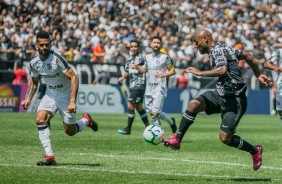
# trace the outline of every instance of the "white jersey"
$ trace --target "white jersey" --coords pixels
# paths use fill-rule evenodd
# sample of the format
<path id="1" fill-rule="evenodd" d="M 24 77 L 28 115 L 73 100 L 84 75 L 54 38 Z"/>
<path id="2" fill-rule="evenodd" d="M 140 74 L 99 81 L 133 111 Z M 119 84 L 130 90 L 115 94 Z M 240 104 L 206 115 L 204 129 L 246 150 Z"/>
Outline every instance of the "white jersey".
<path id="1" fill-rule="evenodd" d="M 272 63 L 276 64 L 277 67 L 281 68 L 282 66 L 282 48 L 278 49 L 274 51 L 269 59 Z M 277 89 L 278 91 L 276 92 L 282 92 L 282 73 L 278 73 L 280 74 L 278 75 L 276 83 L 277 83 Z"/>
<path id="2" fill-rule="evenodd" d="M 65 58 L 59 52 L 52 50 L 51 50 L 49 55 L 48 58 L 43 61 L 40 59 L 39 55 L 37 55 L 32 59 L 30 63 L 30 67 L 31 77 L 37 77 L 40 75 L 41 79 L 41 83 L 46 84 L 46 92 L 45 94 L 55 98 L 60 97 L 69 98 L 70 94 L 70 90 L 71 82 L 64 74 L 66 72 L 70 69 L 70 67 L 67 62 Z"/>
<path id="3" fill-rule="evenodd" d="M 161 91 L 165 97 L 167 94 L 167 79 L 166 77 L 162 78 L 157 78 L 155 75 L 158 73 L 166 73 L 168 68 L 174 65 L 170 57 L 166 54 L 160 53 L 160 52 L 155 55 L 156 54 L 152 53 L 146 55 L 146 59 L 147 63 L 146 68 L 148 71 L 146 75 L 146 90 L 145 95 L 150 95 L 157 94 L 155 93 Z"/>

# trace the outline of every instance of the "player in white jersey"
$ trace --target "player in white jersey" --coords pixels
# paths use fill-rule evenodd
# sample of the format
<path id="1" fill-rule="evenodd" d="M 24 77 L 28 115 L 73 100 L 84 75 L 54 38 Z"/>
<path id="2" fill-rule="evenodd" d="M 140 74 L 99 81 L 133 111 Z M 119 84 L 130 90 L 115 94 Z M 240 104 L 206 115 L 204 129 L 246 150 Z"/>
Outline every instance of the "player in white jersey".
<path id="1" fill-rule="evenodd" d="M 269 70 L 274 70 L 278 75 L 276 83 L 276 109 L 280 117 L 281 123 L 282 126 L 282 73 L 281 75 L 282 67 L 282 48 L 278 48 L 280 49 L 275 50 L 272 54 L 270 58 L 264 63 L 264 68 L 271 69 Z"/>
<path id="2" fill-rule="evenodd" d="M 36 162 L 38 166 L 52 166 L 57 164 L 54 156 L 50 138 L 50 131 L 48 123 L 58 110 L 59 111 L 64 127 L 65 133 L 72 136 L 82 130 L 85 126 L 89 126 L 92 130 L 96 131 L 98 130 L 98 126 L 88 113 L 84 113 L 82 119 L 76 121 L 76 100 L 79 82 L 77 77 L 73 70 L 71 69 L 66 60 L 61 54 L 55 51 L 51 50 L 51 43 L 48 32 L 41 31 L 36 34 L 36 44 L 39 54 L 37 55 L 31 60 L 30 65 L 31 80 L 30 85 L 26 99 L 21 102 L 24 109 L 27 109 L 37 89 L 39 80 L 44 87 L 41 88 L 41 92 L 46 90 L 45 94 L 42 99 L 37 110 L 36 117 L 36 123 L 38 128 L 39 138 L 45 151 L 44 160 Z"/>
<path id="3" fill-rule="evenodd" d="M 154 51 L 151 53 L 146 55 L 146 60 L 147 64 L 145 69 L 140 67 L 136 66 L 136 69 L 141 71 L 144 70 L 147 72 L 146 77 L 146 82 L 145 103 L 146 109 L 150 112 L 152 119 L 152 123 L 160 124 L 160 119 L 168 122 L 171 128 L 173 133 L 175 133 L 177 129 L 174 118 L 171 118 L 164 112 L 162 110 L 164 103 L 165 98 L 167 95 L 167 77 L 171 76 L 175 74 L 175 68 L 173 63 L 170 57 L 166 54 L 160 52 L 162 40 L 160 36 L 155 36 L 151 38 L 151 47 Z"/>

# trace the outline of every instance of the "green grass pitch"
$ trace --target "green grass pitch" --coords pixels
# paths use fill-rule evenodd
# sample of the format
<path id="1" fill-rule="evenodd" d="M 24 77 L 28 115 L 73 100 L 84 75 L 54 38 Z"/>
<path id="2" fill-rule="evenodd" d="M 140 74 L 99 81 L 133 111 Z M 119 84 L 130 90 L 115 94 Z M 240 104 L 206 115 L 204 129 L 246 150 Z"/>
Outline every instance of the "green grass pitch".
<path id="1" fill-rule="evenodd" d="M 144 141 L 142 134 L 144 127 L 137 112 L 131 135 L 119 135 L 117 130 L 125 127 L 127 119 L 127 114 L 118 115 L 110 114 L 96 114 L 92 116 L 99 122 L 99 131 L 95 133 L 87 127 L 84 131 L 72 137 L 67 136 L 64 132 L 58 113 L 51 123 L 51 138 L 53 147 L 58 165 L 54 167 L 36 167 L 36 162 L 43 158 L 44 151 L 39 141 L 35 120 L 35 113 L 0 113 L 0 184 L 27 183 L 65 183 L 78 184 L 95 183 L 99 184 L 106 183 L 138 183 L 143 184 L 148 183 L 152 184 L 179 183 L 199 184 L 212 183 L 216 184 L 221 183 L 227 184 L 232 183 L 282 183 L 282 129 L 278 116 L 258 115 L 247 115 L 243 117 L 237 129 L 237 134 L 252 144 L 260 144 L 264 147 L 263 158 L 263 166 L 257 171 L 252 171 L 252 162 L 250 154 L 224 145 L 218 140 L 218 131 L 220 124 L 220 119 L 219 115 L 208 116 L 199 114 L 194 124 L 185 135 L 180 151 L 173 150 L 162 145 L 152 145 Z M 170 128 L 166 122 L 162 122 L 167 139 L 171 133 Z M 178 125 L 182 114 L 169 114 L 175 117 Z"/>

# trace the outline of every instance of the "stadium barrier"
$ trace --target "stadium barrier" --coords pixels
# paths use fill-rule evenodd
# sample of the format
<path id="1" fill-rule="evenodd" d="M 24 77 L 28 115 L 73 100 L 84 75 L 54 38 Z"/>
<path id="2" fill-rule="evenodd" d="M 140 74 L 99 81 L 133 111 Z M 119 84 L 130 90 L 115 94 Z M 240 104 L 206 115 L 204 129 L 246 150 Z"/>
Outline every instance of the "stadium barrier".
<path id="1" fill-rule="evenodd" d="M 77 99 L 77 112 L 104 113 L 115 113 L 113 114 L 126 113 L 127 111 L 127 107 L 126 102 L 128 95 L 128 88 L 124 85 L 89 85 L 81 84 L 79 88 Z M 25 98 L 26 92 L 28 87 L 27 84 L 19 85 L 14 85 L 6 84 L 4 85 L 0 85 L 0 112 L 25 112 L 20 105 L 20 101 L 21 101 Z M 163 110 L 168 113 L 181 113 L 185 111 L 188 102 L 192 99 L 196 97 L 208 89 L 187 89 L 183 90 L 175 89 L 169 89 L 167 98 L 166 98 Z M 271 93 L 270 89 L 264 89 L 260 90 L 248 90 L 247 93 L 248 99 L 248 103 L 247 114 L 271 114 L 272 106 Z M 36 99 L 38 95 L 35 95 L 29 111 L 35 111 L 36 107 L 39 102 L 40 101 Z"/>

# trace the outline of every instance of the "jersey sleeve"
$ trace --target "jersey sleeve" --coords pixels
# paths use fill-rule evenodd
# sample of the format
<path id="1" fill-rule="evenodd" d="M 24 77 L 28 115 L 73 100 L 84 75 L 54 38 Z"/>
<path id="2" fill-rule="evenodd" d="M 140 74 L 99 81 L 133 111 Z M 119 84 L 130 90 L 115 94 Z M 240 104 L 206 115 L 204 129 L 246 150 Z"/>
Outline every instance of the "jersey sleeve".
<path id="1" fill-rule="evenodd" d="M 38 71 L 34 69 L 34 67 L 32 63 L 31 65 L 32 61 L 30 64 L 30 76 L 33 77 L 38 77 L 39 75 Z"/>
<path id="2" fill-rule="evenodd" d="M 241 60 L 243 57 L 243 50 L 237 49 L 235 49 L 233 50 L 235 55 L 238 60 Z"/>
<path id="3" fill-rule="evenodd" d="M 212 54 L 214 58 L 214 61 L 215 67 L 219 67 L 222 66 L 227 65 L 227 59 L 224 54 L 224 51 L 222 47 L 218 47 L 220 48 L 215 48 L 215 49 Z"/>
<path id="4" fill-rule="evenodd" d="M 125 67 L 124 68 L 126 72 L 129 72 L 129 59 L 127 59 L 125 63 Z"/>
<path id="5" fill-rule="evenodd" d="M 274 51 L 271 55 L 269 59 L 271 62 L 277 65 L 279 60 L 279 56 L 280 54 L 278 49 Z"/>
<path id="6" fill-rule="evenodd" d="M 169 55 L 167 55 L 166 60 L 166 62 L 165 62 L 168 69 L 170 70 L 175 68 L 174 64 L 172 60 Z"/>
<path id="7" fill-rule="evenodd" d="M 63 73 L 67 72 L 70 68 L 70 67 L 67 61 L 63 56 L 59 54 L 54 52 L 54 54 L 57 58 L 56 61 L 58 65 L 58 66 Z"/>

